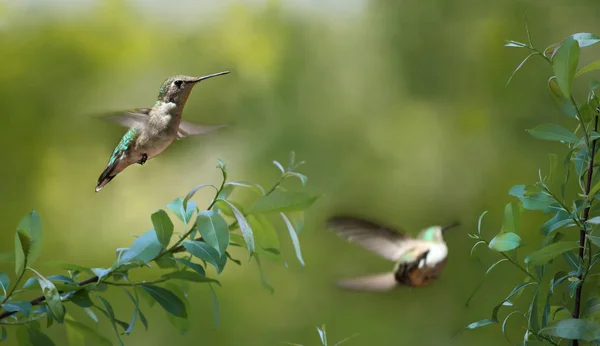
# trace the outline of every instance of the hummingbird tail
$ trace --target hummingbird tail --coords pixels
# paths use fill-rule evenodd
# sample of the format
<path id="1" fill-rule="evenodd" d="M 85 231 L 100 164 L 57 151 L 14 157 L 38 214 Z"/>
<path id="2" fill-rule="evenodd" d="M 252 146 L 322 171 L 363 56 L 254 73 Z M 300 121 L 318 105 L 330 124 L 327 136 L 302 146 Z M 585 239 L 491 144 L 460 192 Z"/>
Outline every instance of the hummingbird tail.
<path id="1" fill-rule="evenodd" d="M 395 288 L 398 284 L 398 283 L 393 272 L 385 273 L 344 280 L 338 282 L 338 287 L 343 289 L 350 290 L 359 291 L 382 292 L 386 292 L 391 290 Z"/>
<path id="2" fill-rule="evenodd" d="M 98 192 L 116 176 L 113 172 L 116 166 L 116 164 L 111 164 L 113 165 L 108 165 L 99 177 L 97 185 L 94 192 Z"/>

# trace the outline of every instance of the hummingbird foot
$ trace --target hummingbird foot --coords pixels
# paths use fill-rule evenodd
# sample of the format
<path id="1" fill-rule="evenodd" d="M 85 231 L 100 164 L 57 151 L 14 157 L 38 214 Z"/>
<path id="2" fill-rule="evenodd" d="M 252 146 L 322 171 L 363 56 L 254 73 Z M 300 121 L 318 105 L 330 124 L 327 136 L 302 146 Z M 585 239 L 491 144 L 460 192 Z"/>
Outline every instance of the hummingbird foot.
<path id="1" fill-rule="evenodd" d="M 142 158 L 138 161 L 138 164 L 142 165 L 146 162 L 148 158 L 147 154 L 143 153 L 145 154 L 142 154 Z"/>

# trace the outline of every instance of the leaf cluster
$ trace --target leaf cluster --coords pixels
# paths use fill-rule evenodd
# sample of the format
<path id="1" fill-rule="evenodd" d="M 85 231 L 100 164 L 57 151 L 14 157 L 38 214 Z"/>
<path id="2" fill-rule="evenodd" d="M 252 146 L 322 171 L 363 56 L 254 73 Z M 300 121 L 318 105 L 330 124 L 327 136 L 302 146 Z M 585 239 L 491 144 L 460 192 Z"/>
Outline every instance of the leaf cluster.
<path id="1" fill-rule="evenodd" d="M 115 262 L 108 267 L 90 268 L 72 264 L 61 265 L 66 272 L 62 274 L 46 276 L 32 267 L 41 253 L 43 236 L 41 219 L 35 210 L 24 216 L 18 225 L 15 234 L 15 272 L 14 283 L 7 273 L 0 273 L 0 342 L 8 337 L 7 328 L 16 328 L 16 339 L 23 345 L 55 345 L 52 339 L 43 332 L 42 323 L 47 328 L 59 323 L 66 327 L 69 344 L 80 345 L 88 338 L 109 345 L 113 342 L 93 328 L 73 317 L 81 310 L 97 325 L 101 319 L 97 316 L 104 316 L 113 327 L 116 341 L 123 346 L 125 336 L 130 334 L 138 321 L 147 330 L 149 323 L 143 312 L 143 300 L 150 309 L 157 304 L 166 312 L 170 322 L 183 334 L 190 328 L 188 293 L 190 284 L 205 284 L 209 286 L 213 302 L 215 325 L 219 322 L 218 302 L 215 288 L 221 285 L 218 278 L 230 261 L 240 265 L 242 261 L 232 258 L 231 251 L 233 247 L 245 249 L 249 259 L 255 259 L 263 285 L 270 291 L 275 292 L 262 271 L 261 258 L 285 264 L 280 252 L 280 239 L 273 216 L 280 217 L 293 244 L 298 261 L 304 266 L 298 235 L 303 225 L 303 212 L 321 196 L 304 191 L 308 178 L 295 170 L 304 162 L 296 163 L 293 152 L 288 167 L 284 168 L 278 161 L 273 162 L 281 171 L 281 176 L 268 191 L 256 183 L 241 181 L 228 181 L 227 167 L 220 160 L 217 167 L 222 173 L 223 180 L 219 186 L 205 184 L 195 187 L 184 197 L 177 198 L 151 215 L 152 229 L 139 235 L 128 248 L 117 249 Z M 132 315 L 128 322 L 118 318 L 106 293 L 110 290 L 122 290 L 131 302 Z M 216 194 L 206 209 L 202 209 L 191 199 L 203 188 L 212 188 Z M 155 279 L 138 282 L 132 279 L 133 272 L 140 272 L 145 268 L 157 268 L 160 273 Z M 252 190 L 256 196 L 250 203 L 241 203 L 230 198 L 234 191 L 241 188 Z M 289 177 L 299 178 L 303 189 L 291 191 L 284 188 L 281 184 Z M 178 232 L 173 221 L 175 217 L 183 226 L 183 231 Z M 208 266 L 214 267 L 216 276 L 207 275 Z M 42 293 L 38 297 L 28 298 L 37 292 Z"/>

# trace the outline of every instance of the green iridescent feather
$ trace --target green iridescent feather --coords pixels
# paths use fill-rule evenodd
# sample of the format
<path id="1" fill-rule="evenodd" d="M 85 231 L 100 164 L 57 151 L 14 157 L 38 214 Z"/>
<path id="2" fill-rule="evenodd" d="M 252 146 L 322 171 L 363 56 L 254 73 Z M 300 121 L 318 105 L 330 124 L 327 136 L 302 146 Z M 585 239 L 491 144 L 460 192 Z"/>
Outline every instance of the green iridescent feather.
<path id="1" fill-rule="evenodd" d="M 138 130 L 132 127 L 123 137 L 113 152 L 111 156 L 109 161 L 108 166 L 111 166 L 114 162 L 123 152 L 127 151 L 132 144 L 135 140 L 138 134 Z"/>

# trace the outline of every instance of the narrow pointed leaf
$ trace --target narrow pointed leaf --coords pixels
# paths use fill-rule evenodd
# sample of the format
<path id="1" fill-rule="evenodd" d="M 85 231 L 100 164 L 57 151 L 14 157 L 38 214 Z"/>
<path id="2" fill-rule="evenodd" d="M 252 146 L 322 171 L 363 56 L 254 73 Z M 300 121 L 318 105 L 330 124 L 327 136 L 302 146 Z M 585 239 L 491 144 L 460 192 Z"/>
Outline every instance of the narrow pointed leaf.
<path id="1" fill-rule="evenodd" d="M 577 143 L 580 139 L 573 132 L 559 125 L 555 124 L 543 124 L 526 131 L 534 137 L 539 139 L 548 140 L 560 141 L 568 143 Z"/>
<path id="2" fill-rule="evenodd" d="M 219 200 L 219 202 L 223 203 L 228 206 L 233 213 L 238 223 L 246 244 L 246 246 L 251 256 L 255 251 L 255 244 L 252 229 L 248 223 L 242 212 L 230 202 L 226 200 Z"/>
<path id="3" fill-rule="evenodd" d="M 505 206 L 503 227 L 502 231 L 508 233 L 518 233 L 520 229 L 520 210 L 519 203 L 515 202 L 511 202 Z"/>
<path id="4" fill-rule="evenodd" d="M 163 247 L 167 247 L 169 243 L 173 233 L 174 226 L 168 215 L 164 210 L 161 209 L 151 215 L 151 219 L 153 224 L 157 239 Z"/>
<path id="5" fill-rule="evenodd" d="M 188 224 L 192 217 L 198 203 L 192 202 L 188 202 L 185 206 L 183 198 L 178 198 L 173 201 L 167 205 L 167 208 L 173 212 L 180 220 L 186 224 Z"/>
<path id="6" fill-rule="evenodd" d="M 60 295 L 55 285 L 49 280 L 35 270 L 31 269 L 38 277 L 38 281 L 42 290 L 44 296 L 46 300 L 45 301 L 49 309 L 56 320 L 60 323 L 64 322 L 65 309 L 62 303 Z"/>
<path id="7" fill-rule="evenodd" d="M 193 270 L 197 273 L 203 276 L 207 276 L 204 269 L 200 264 L 194 263 L 186 259 L 173 257 L 172 259 L 180 263 Z"/>
<path id="8" fill-rule="evenodd" d="M 18 276 L 24 271 L 27 265 L 27 259 L 29 255 L 30 247 L 31 243 L 31 239 L 25 230 L 17 230 L 15 237 L 15 270 Z"/>
<path id="9" fill-rule="evenodd" d="M 572 241 L 560 241 L 549 245 L 543 248 L 533 252 L 525 258 L 525 263 L 530 265 L 537 266 L 543 265 L 547 263 L 554 258 L 564 252 L 575 249 L 579 247 L 579 243 Z"/>
<path id="10" fill-rule="evenodd" d="M 600 338 L 600 325 L 594 321 L 590 321 L 581 319 L 576 319 L 572 318 L 558 321 L 538 332 L 543 335 L 553 336 L 573 340 L 583 340 L 589 342 Z"/>
<path id="11" fill-rule="evenodd" d="M 571 98 L 571 87 L 578 63 L 580 52 L 580 48 L 577 40 L 570 36 L 569 38 L 565 39 L 557 50 L 552 60 L 553 69 L 557 79 L 557 81 L 564 96 L 567 98 Z"/>
<path id="12" fill-rule="evenodd" d="M 489 248 L 495 250 L 499 252 L 504 252 L 519 248 L 521 239 L 517 234 L 513 233 L 500 233 L 489 242 Z"/>
<path id="13" fill-rule="evenodd" d="M 185 308 L 185 304 L 172 292 L 164 288 L 154 285 L 141 285 L 142 289 L 145 291 L 153 298 L 168 312 L 176 316 L 181 317 L 187 317 L 187 313 Z"/>
<path id="14" fill-rule="evenodd" d="M 7 274 L 3 273 L 0 273 L 0 292 L 4 295 L 6 295 L 9 288 L 10 280 Z"/>
<path id="15" fill-rule="evenodd" d="M 28 301 L 11 301 L 5 303 L 1 305 L 2 309 L 9 312 L 22 312 L 24 316 L 28 316 L 32 309 L 32 304 Z"/>
<path id="16" fill-rule="evenodd" d="M 182 204 L 185 210 L 190 208 L 186 208 L 190 199 L 195 195 L 197 191 L 205 187 L 210 186 L 216 189 L 216 188 L 214 185 L 210 184 L 201 184 L 192 189 L 186 196 L 183 200 L 182 203 Z"/>
<path id="17" fill-rule="evenodd" d="M 579 43 L 579 47 L 582 48 L 590 46 L 600 42 L 600 37 L 591 33 L 577 33 L 570 36 Z"/>
<path id="18" fill-rule="evenodd" d="M 202 238 L 206 243 L 214 248 L 220 255 L 224 254 L 226 249 L 229 245 L 230 239 L 230 232 L 227 223 L 222 216 L 211 210 L 198 213 L 196 224 L 196 227 L 202 236 Z"/>
<path id="19" fill-rule="evenodd" d="M 203 242 L 197 241 L 186 241 L 182 244 L 192 255 L 205 261 L 209 263 L 214 266 L 219 274 L 222 272 L 223 268 L 221 264 L 222 262 L 221 257 L 227 257 L 224 255 L 220 256 L 215 249 L 211 247 L 207 244 Z"/>
<path id="20" fill-rule="evenodd" d="M 597 60 L 587 65 L 578 71 L 575 75 L 575 77 L 577 77 L 583 74 L 596 70 L 600 69 L 600 60 Z"/>
<path id="21" fill-rule="evenodd" d="M 288 218 L 284 213 L 280 213 L 280 214 L 284 221 L 288 229 L 294 248 L 297 257 L 302 266 L 304 266 L 304 262 L 302 256 L 299 239 L 294 228 L 292 224 Z"/>
<path id="22" fill-rule="evenodd" d="M 81 335 L 91 339 L 95 341 L 99 344 L 108 346 L 113 345 L 111 341 L 103 336 L 96 330 L 84 324 L 79 322 L 74 319 L 69 315 L 66 316 L 65 323 L 67 329 L 71 329 L 75 331 Z"/>
<path id="23" fill-rule="evenodd" d="M 140 261 L 146 263 L 150 262 L 157 256 L 158 256 L 163 248 L 157 237 L 155 230 L 149 230 L 134 240 L 130 248 L 126 249 L 120 257 L 119 262 L 121 264 Z"/>
<path id="24" fill-rule="evenodd" d="M 275 191 L 270 194 L 262 197 L 257 200 L 248 211 L 251 214 L 255 213 L 276 212 L 282 212 L 301 211 L 306 209 L 312 205 L 321 196 L 302 192 L 293 192 Z"/>
<path id="25" fill-rule="evenodd" d="M 120 334 L 117 328 L 117 321 L 112 306 L 107 300 L 102 297 L 98 295 L 97 297 L 98 299 L 104 307 L 105 310 L 99 310 L 102 311 L 106 314 L 110 321 L 112 325 L 120 345 L 125 346 L 124 345 L 121 339 Z M 127 323 L 125 328 L 127 328 L 128 324 Z"/>
<path id="26" fill-rule="evenodd" d="M 162 275 L 163 279 L 164 278 L 181 280 L 194 282 L 205 283 L 215 283 L 220 285 L 218 281 L 214 279 L 201 275 L 195 272 L 187 271 L 178 271 L 169 273 Z"/>

